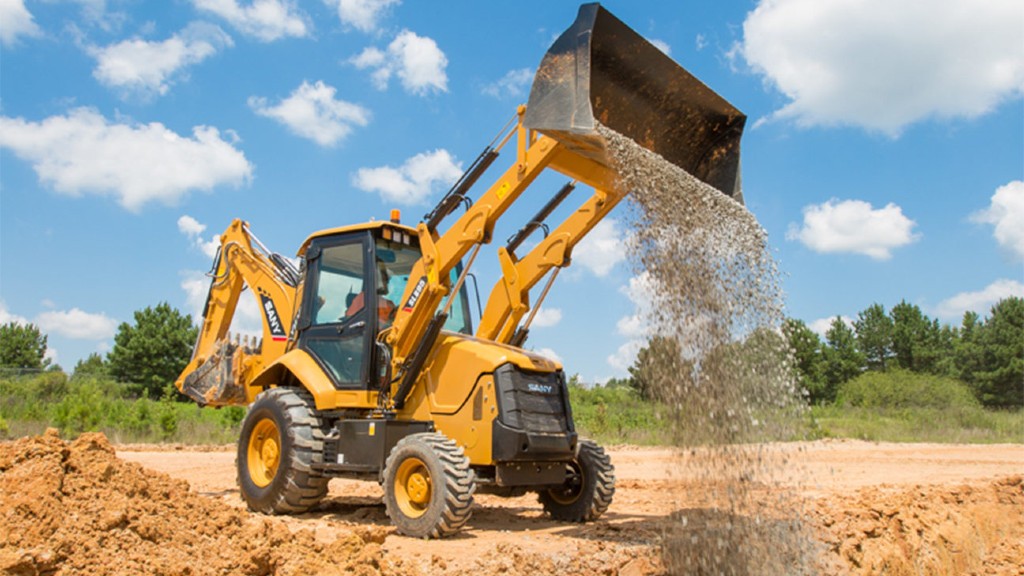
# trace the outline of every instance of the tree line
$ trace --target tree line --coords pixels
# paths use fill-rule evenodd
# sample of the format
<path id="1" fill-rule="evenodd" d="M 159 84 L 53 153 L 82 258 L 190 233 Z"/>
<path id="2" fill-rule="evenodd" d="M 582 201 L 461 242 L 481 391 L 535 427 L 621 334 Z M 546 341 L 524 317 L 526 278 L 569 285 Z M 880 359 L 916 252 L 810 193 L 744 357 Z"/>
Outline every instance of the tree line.
<path id="1" fill-rule="evenodd" d="M 861 311 L 850 324 L 839 317 L 833 319 L 823 339 L 800 319 L 788 318 L 783 323 L 782 334 L 792 355 L 793 370 L 811 405 L 833 404 L 842 385 L 864 374 L 905 372 L 964 382 L 982 405 L 992 408 L 1020 408 L 1024 403 L 1024 298 L 1010 297 L 998 301 L 984 319 L 972 310 L 965 313 L 959 326 L 950 326 L 928 316 L 916 305 L 902 301 L 887 311 L 883 305 L 876 303 Z M 664 379 L 684 377 L 693 364 L 684 358 L 679 343 L 670 338 L 654 335 L 639 352 L 625 379 L 614 379 L 606 385 L 632 387 L 643 398 L 658 400 L 658 391 L 670 388 Z M 768 334 L 757 333 L 732 346 L 749 356 L 767 348 L 749 345 L 758 339 L 771 338 Z M 897 377 L 888 382 L 903 381 Z"/>
<path id="2" fill-rule="evenodd" d="M 1012 297 L 998 301 L 984 318 L 971 310 L 965 313 L 959 326 L 949 326 L 927 316 L 918 306 L 902 301 L 888 311 L 880 304 L 874 304 L 858 313 L 851 325 L 838 316 L 832 320 L 823 340 L 800 319 L 786 318 L 781 331 L 793 356 L 795 375 L 813 405 L 833 403 L 841 385 L 865 373 L 899 370 L 959 380 L 967 385 L 984 406 L 998 408 L 1018 408 L 1024 405 L 1024 298 Z M 129 392 L 141 397 L 174 396 L 173 382 L 189 360 L 198 333 L 190 317 L 165 302 L 134 312 L 134 322 L 119 324 L 113 347 L 106 356 L 95 353 L 77 363 L 72 374 L 108 377 L 125 384 Z M 644 398 L 651 399 L 655 390 L 665 385 L 652 380 L 670 373 L 678 376 L 687 373 L 678 342 L 656 335 L 638 354 L 628 378 L 612 380 L 608 386 L 631 386 Z M 34 324 L 10 323 L 0 326 L 0 368 L 8 372 L 62 370 L 46 358 L 47 338 Z M 666 357 L 680 363 L 678 370 L 665 371 Z"/>
<path id="3" fill-rule="evenodd" d="M 154 399 L 177 396 L 172 384 L 189 361 L 198 333 L 190 315 L 182 313 L 164 301 L 156 306 L 135 311 L 133 323 L 124 322 L 120 324 L 115 335 L 113 348 L 105 355 L 94 353 L 76 363 L 72 376 L 93 376 L 112 379 L 125 384 L 126 392 L 134 396 Z M 61 367 L 46 359 L 47 337 L 36 325 L 11 322 L 0 326 L 0 370 L 9 374 L 46 371 L 62 371 Z"/>
<path id="4" fill-rule="evenodd" d="M 896 369 L 957 379 L 966 384 L 984 406 L 998 408 L 1015 408 L 1024 405 L 1024 298 L 1010 297 L 997 302 L 984 319 L 971 310 L 965 313 L 959 326 L 945 325 L 923 313 L 918 306 L 902 301 L 888 311 L 877 302 L 859 313 L 851 326 L 838 317 L 832 320 L 823 341 L 800 320 L 787 319 L 782 329 L 794 354 L 798 376 L 812 403 L 828 403 L 834 401 L 840 385 L 865 372 L 884 372 Z"/>

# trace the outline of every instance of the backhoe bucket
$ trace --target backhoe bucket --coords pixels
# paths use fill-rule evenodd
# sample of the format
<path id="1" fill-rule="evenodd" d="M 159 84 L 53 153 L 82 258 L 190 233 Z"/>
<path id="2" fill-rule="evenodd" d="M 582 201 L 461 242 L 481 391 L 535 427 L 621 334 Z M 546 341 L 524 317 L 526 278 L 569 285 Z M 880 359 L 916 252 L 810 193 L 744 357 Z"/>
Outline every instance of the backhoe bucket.
<path id="1" fill-rule="evenodd" d="M 603 138 L 595 131 L 597 122 L 622 134 L 740 202 L 740 138 L 747 117 L 685 70 L 669 57 L 598 4 L 581 5 L 575 23 L 557 39 L 543 58 L 534 79 L 523 123 L 525 127 L 542 132 L 581 154 L 608 166 Z"/>

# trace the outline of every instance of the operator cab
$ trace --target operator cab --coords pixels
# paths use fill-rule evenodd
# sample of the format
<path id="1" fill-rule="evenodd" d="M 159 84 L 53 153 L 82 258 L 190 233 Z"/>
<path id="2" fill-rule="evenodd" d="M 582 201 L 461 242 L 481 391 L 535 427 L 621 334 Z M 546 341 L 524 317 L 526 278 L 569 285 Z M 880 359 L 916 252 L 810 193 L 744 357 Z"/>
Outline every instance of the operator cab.
<path id="1" fill-rule="evenodd" d="M 376 343 L 378 334 L 390 327 L 401 304 L 413 266 L 421 256 L 418 239 L 414 230 L 404 226 L 386 223 L 371 224 L 326 231 L 313 236 L 304 245 L 305 279 L 301 308 L 298 318 L 298 347 L 310 353 L 330 376 L 335 387 L 341 389 L 377 389 L 388 359 Z M 453 332 L 472 335 L 467 289 L 463 283 L 443 329 Z M 461 264 L 452 271 L 451 281 L 453 286 L 462 268 Z"/>

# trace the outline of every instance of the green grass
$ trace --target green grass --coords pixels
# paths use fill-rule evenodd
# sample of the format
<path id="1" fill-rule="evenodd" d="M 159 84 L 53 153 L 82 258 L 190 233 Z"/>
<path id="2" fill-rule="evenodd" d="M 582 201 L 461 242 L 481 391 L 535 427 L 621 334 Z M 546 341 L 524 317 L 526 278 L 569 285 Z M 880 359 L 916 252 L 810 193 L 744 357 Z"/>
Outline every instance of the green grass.
<path id="1" fill-rule="evenodd" d="M 861 439 L 872 441 L 903 442 L 964 443 L 1024 443 L 1024 411 L 1004 412 L 975 408 L 912 408 L 896 409 L 833 406 L 813 407 L 811 413 L 821 437 Z"/>
<path id="2" fill-rule="evenodd" d="M 101 431 L 118 443 L 174 442 L 188 444 L 220 444 L 236 442 L 239 425 L 245 413 L 243 408 L 200 408 L 190 402 L 133 398 L 124 385 L 100 377 L 67 378 L 63 373 L 56 372 L 27 377 L 0 378 L 0 439 L 41 433 L 48 427 L 57 427 L 66 438 L 88 431 Z M 892 372 L 885 378 L 869 374 L 850 382 L 840 392 L 841 404 L 813 407 L 792 426 L 754 430 L 765 435 L 751 441 L 785 441 L 826 437 L 898 442 L 977 443 L 1024 443 L 1024 411 L 987 411 L 962 390 L 958 382 Z M 673 433 L 673 414 L 666 406 L 642 400 L 633 389 L 622 385 L 590 387 L 569 386 L 574 419 L 580 434 L 604 444 L 673 445 L 679 436 Z M 770 413 L 758 416 L 758 420 L 772 420 Z"/>
<path id="3" fill-rule="evenodd" d="M 664 445 L 671 443 L 671 434 L 668 423 L 664 418 L 665 408 L 656 404 L 642 401 L 633 389 L 620 386 L 586 388 L 570 384 L 570 398 L 574 420 L 580 435 L 604 444 Z"/>
<path id="4" fill-rule="evenodd" d="M 49 427 L 56 427 L 66 437 L 75 437 L 83 432 L 102 431 L 115 442 L 172 442 L 192 444 L 218 444 L 236 442 L 238 425 L 244 416 L 243 408 L 200 408 L 192 403 L 131 397 L 123 385 L 104 378 L 90 377 L 68 379 L 63 373 L 55 372 L 28 377 L 0 378 L 0 437 L 15 437 L 40 433 Z"/>

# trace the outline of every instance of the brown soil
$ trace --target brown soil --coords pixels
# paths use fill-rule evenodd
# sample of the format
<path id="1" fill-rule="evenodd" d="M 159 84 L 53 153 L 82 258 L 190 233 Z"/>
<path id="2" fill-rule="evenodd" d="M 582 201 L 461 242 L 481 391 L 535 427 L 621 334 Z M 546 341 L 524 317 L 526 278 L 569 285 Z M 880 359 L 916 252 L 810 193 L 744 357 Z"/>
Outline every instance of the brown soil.
<path id="1" fill-rule="evenodd" d="M 714 527 L 724 521 L 757 525 L 788 522 L 784 514 L 774 517 L 722 516 L 722 509 L 701 507 L 704 478 L 692 466 L 702 460 L 698 453 L 678 455 L 671 449 L 620 447 L 609 450 L 619 478 L 615 502 L 601 521 L 583 525 L 559 524 L 544 517 L 534 497 L 504 498 L 480 495 L 468 528 L 454 538 L 426 542 L 400 536 L 389 526 L 376 483 L 333 480 L 329 497 L 313 512 L 293 517 L 266 517 L 246 512 L 235 487 L 234 452 L 136 447 L 117 454 L 102 435 L 88 434 L 69 444 L 52 433 L 0 444 L 0 572 L 7 574 L 478 574 L 575 574 L 630 575 L 665 574 L 660 546 L 668 536 L 713 543 Z M 753 477 L 750 491 L 766 500 L 779 493 L 799 493 L 804 523 L 812 527 L 818 551 L 817 572 L 834 574 L 1021 574 L 1024 563 L 1024 446 L 978 446 L 872 444 L 860 442 L 819 442 L 779 445 L 800 465 L 775 483 Z M 680 516 L 688 520 L 682 533 Z"/>

